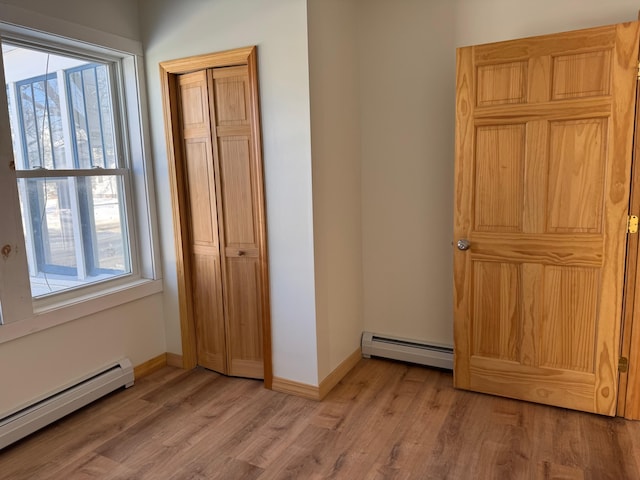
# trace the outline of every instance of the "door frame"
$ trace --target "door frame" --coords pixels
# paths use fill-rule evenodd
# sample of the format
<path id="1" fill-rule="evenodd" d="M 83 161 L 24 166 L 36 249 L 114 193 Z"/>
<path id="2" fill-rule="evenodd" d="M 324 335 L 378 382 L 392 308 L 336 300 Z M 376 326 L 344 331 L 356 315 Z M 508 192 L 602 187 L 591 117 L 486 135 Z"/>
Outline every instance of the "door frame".
<path id="1" fill-rule="evenodd" d="M 621 321 L 621 338 L 620 357 L 628 358 L 628 367 L 626 372 L 619 372 L 617 415 L 632 420 L 640 420 L 640 346 L 640 322 L 635 320 L 635 314 L 640 311 L 640 290 L 638 283 L 640 268 L 640 247 L 639 234 L 627 234 L 627 241 L 625 267 L 625 281 L 623 297 L 623 313 Z M 640 215 L 640 167 L 636 164 L 640 156 L 640 96 L 637 85 L 636 90 L 635 123 L 629 206 L 629 215 Z"/>
<path id="2" fill-rule="evenodd" d="M 249 101 L 252 119 L 253 153 L 260 166 L 256 183 L 257 195 L 261 200 L 256 212 L 262 227 L 258 232 L 260 249 L 260 277 L 262 285 L 261 294 L 263 342 L 264 384 L 266 388 L 271 389 L 273 380 L 267 246 L 264 198 L 264 181 L 260 127 L 257 63 L 257 50 L 255 46 L 161 62 L 160 65 L 161 83 L 170 189 L 172 207 L 179 305 L 183 368 L 190 369 L 197 367 L 196 330 L 192 303 L 190 299 L 193 293 L 191 260 L 188 239 L 188 219 L 185 214 L 187 202 L 186 182 L 182 149 L 174 140 L 180 137 L 179 110 L 177 100 L 177 79 L 179 75 L 196 71 L 219 67 L 225 67 L 246 65 L 248 69 L 250 93 L 251 97 Z"/>

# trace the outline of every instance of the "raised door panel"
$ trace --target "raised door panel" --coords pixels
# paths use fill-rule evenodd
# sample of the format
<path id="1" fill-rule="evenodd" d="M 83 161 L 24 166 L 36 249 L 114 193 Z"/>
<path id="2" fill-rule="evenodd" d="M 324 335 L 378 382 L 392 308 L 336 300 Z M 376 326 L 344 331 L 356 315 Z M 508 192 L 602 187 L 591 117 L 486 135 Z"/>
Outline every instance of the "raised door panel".
<path id="1" fill-rule="evenodd" d="M 264 378 L 263 351 L 263 292 L 261 270 L 264 260 L 261 256 L 263 236 L 261 230 L 264 226 L 259 218 L 261 197 L 258 182 L 261 177 L 261 165 L 255 149 L 252 125 L 253 120 L 250 99 L 248 66 L 214 69 L 210 74 L 211 89 L 214 93 L 213 107 L 216 136 L 215 161 L 218 183 L 218 200 L 221 210 L 221 251 L 223 255 L 222 270 L 225 288 L 224 294 L 229 374 L 254 378 Z"/>
<path id="2" fill-rule="evenodd" d="M 209 108 L 207 75 L 204 71 L 179 76 L 178 80 L 183 146 L 183 157 L 188 208 L 192 291 L 191 302 L 195 326 L 197 359 L 198 364 L 221 373 L 228 373 L 226 354 L 226 340 L 223 305 L 223 297 L 216 186 Z"/>
<path id="3" fill-rule="evenodd" d="M 513 62 L 484 65 L 478 66 L 477 81 L 477 106 L 483 106 L 505 104 L 522 103 L 526 102 L 527 70 L 527 62 Z"/>
<path id="4" fill-rule="evenodd" d="M 503 231 L 518 232 L 522 230 L 522 213 L 524 197 L 525 133 L 525 124 L 499 126 L 479 127 L 476 136 L 476 197 L 475 228 L 479 231 Z"/>
<path id="5" fill-rule="evenodd" d="M 232 257 L 227 260 L 227 310 L 229 337 L 228 349 L 230 362 L 229 367 L 231 375 L 253 378 L 263 378 L 263 357 L 261 323 L 255 320 L 261 318 L 260 291 L 260 284 L 257 258 L 243 257 Z"/>
<path id="6" fill-rule="evenodd" d="M 192 266 L 193 274 L 193 312 L 196 323 L 196 336 L 198 364 L 215 371 L 222 373 L 227 373 L 226 358 L 226 339 L 223 319 L 224 314 L 222 302 L 220 257 L 207 251 L 201 253 L 203 249 L 199 252 L 195 252 Z"/>
<path id="7" fill-rule="evenodd" d="M 607 118 L 593 118 L 585 120 L 557 121 L 550 122 L 549 161 L 548 222 L 548 232 L 576 233 L 600 233 L 602 229 L 604 187 L 607 162 L 607 149 L 606 144 L 608 128 Z"/>
<path id="8" fill-rule="evenodd" d="M 220 128 L 236 126 L 249 126 L 251 122 L 250 117 L 248 70 L 247 66 L 238 66 L 219 69 L 215 69 L 213 73 L 216 104 L 216 126 Z"/>
<path id="9" fill-rule="evenodd" d="M 454 239 L 467 238 L 472 247 L 465 251 L 456 250 L 454 257 L 454 290 L 455 386 L 468 389 L 610 415 L 616 413 L 617 365 L 622 298 L 638 50 L 638 22 L 458 49 Z"/>
<path id="10" fill-rule="evenodd" d="M 191 225 L 191 237 L 193 245 L 218 246 L 217 221 L 215 207 L 215 189 L 210 149 L 210 142 L 199 139 L 186 139 L 185 144 L 185 152 L 186 178 L 188 185 L 189 206 L 196 212 L 188 217 Z"/>
<path id="11" fill-rule="evenodd" d="M 558 55 L 553 57 L 553 68 L 552 99 L 557 100 L 562 99 L 609 95 L 611 82 L 611 49 L 576 54 Z"/>
<path id="12" fill-rule="evenodd" d="M 231 136 L 219 138 L 220 166 L 222 190 L 222 202 L 224 210 L 225 238 L 226 247 L 255 247 L 256 243 L 250 149 L 250 139 L 246 137 Z"/>
<path id="13" fill-rule="evenodd" d="M 474 301 L 472 312 L 473 340 L 472 354 L 492 358 L 514 361 L 518 361 L 520 357 L 519 347 L 520 331 L 522 323 L 521 299 L 522 291 L 522 267 L 517 264 L 476 261 L 473 266 L 474 283 L 475 289 L 473 297 Z"/>
<path id="14" fill-rule="evenodd" d="M 543 309 L 540 324 L 540 345 L 537 364 L 541 366 L 583 372 L 594 373 L 597 340 L 595 328 L 595 323 L 598 317 L 598 293 L 600 289 L 599 269 L 593 268 L 547 266 L 544 270 Z"/>

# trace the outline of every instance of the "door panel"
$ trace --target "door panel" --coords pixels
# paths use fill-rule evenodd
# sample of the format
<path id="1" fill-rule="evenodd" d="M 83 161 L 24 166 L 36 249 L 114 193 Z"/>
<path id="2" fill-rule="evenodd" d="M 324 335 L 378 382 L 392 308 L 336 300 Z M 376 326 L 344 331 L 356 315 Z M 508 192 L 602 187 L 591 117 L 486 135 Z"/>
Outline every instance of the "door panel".
<path id="1" fill-rule="evenodd" d="M 222 300 L 220 256 L 201 248 L 195 253 L 192 267 L 194 280 L 193 285 L 193 310 L 196 321 L 196 334 L 198 362 L 202 366 L 221 373 L 227 373 L 224 316 Z"/>
<path id="2" fill-rule="evenodd" d="M 256 258 L 238 257 L 227 259 L 228 316 L 230 363 L 230 371 L 239 376 L 257 378 L 262 378 L 263 368 L 262 334 L 260 324 L 256 319 L 261 318 L 261 313 L 258 264 Z"/>
<path id="3" fill-rule="evenodd" d="M 554 121 L 549 123 L 549 179 L 547 217 L 548 221 L 547 232 L 560 233 L 601 233 L 602 227 L 603 200 L 607 158 L 606 139 L 608 128 L 608 118 L 595 118 L 588 120 Z"/>
<path id="4" fill-rule="evenodd" d="M 610 415 L 615 414 L 619 341 L 638 50 L 638 22 L 458 49 L 454 239 L 469 239 L 471 249 L 454 251 L 454 283 L 455 383 L 456 387 Z"/>
<path id="5" fill-rule="evenodd" d="M 212 146 L 208 105 L 208 87 L 206 71 L 180 75 L 178 79 L 178 91 L 180 103 L 186 187 L 188 201 L 192 283 L 192 304 L 196 335 L 196 344 L 198 363 L 207 368 L 223 373 L 227 373 L 220 247 L 218 233 L 218 217 Z"/>
<path id="6" fill-rule="evenodd" d="M 216 172 L 219 180 L 218 203 L 221 207 L 222 225 L 220 237 L 222 245 L 225 310 L 229 374 L 254 378 L 264 378 L 262 320 L 263 316 L 260 265 L 261 261 L 259 239 L 260 224 L 257 210 L 260 200 L 258 181 L 260 165 L 254 153 L 249 102 L 250 97 L 248 66 L 239 66 L 211 70 L 209 80 L 214 93 L 213 102 L 216 147 L 215 152 Z"/>
<path id="7" fill-rule="evenodd" d="M 487 231 L 522 232 L 522 211 L 524 199 L 524 186 L 525 144 L 526 128 L 525 124 L 515 125 L 507 125 L 479 127 L 477 131 L 476 150 L 476 172 L 475 225 L 477 231 Z"/>
<path id="8" fill-rule="evenodd" d="M 224 211 L 225 229 L 225 241 L 227 246 L 240 246 L 245 245 L 255 247 L 256 243 L 252 191 L 252 178 L 251 171 L 249 137 L 228 136 L 230 137 L 218 137 L 219 146 L 222 189 L 222 199 Z"/>
<path id="9" fill-rule="evenodd" d="M 473 312 L 475 320 L 473 336 L 474 342 L 472 349 L 474 355 L 513 361 L 519 361 L 518 340 L 520 336 L 521 314 L 520 303 L 522 270 L 521 265 L 510 263 L 486 262 L 478 261 L 473 264 L 475 278 L 473 282 L 475 286 Z"/>

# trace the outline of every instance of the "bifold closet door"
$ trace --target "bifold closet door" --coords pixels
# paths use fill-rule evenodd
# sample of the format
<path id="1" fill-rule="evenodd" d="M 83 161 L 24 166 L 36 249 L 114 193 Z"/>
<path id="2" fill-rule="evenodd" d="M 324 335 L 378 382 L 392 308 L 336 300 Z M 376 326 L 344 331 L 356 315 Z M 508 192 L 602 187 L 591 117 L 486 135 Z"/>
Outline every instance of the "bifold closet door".
<path id="1" fill-rule="evenodd" d="M 183 144 L 185 189 L 187 194 L 191 257 L 192 311 L 195 324 L 198 364 L 228 375 L 256 378 L 264 377 L 262 322 L 261 244 L 264 240 L 263 208 L 259 185 L 262 165 L 256 155 L 256 140 L 253 136 L 252 121 L 257 111 L 253 109 L 247 66 L 208 69 L 178 76 Z"/>
<path id="2" fill-rule="evenodd" d="M 255 155 L 256 150 L 252 133 L 252 119 L 254 113 L 251 108 L 248 69 L 247 65 L 212 69 L 208 71 L 215 136 L 215 163 L 218 182 L 218 202 L 221 219 L 219 227 L 221 248 L 228 370 L 230 375 L 257 378 L 263 378 L 262 306 L 261 301 L 260 243 L 264 226 L 259 214 L 262 202 L 258 187 L 261 166 Z"/>
<path id="3" fill-rule="evenodd" d="M 196 332 L 196 341 L 198 364 L 218 372 L 227 374 L 226 345 L 222 285 L 221 261 L 218 224 L 218 215 L 213 148 L 209 108 L 209 98 L 207 72 L 201 71 L 178 76 L 178 82 L 181 112 L 180 121 L 183 144 L 183 160 L 188 208 L 186 213 L 189 223 L 189 247 L 191 251 L 192 293 L 191 303 Z"/>

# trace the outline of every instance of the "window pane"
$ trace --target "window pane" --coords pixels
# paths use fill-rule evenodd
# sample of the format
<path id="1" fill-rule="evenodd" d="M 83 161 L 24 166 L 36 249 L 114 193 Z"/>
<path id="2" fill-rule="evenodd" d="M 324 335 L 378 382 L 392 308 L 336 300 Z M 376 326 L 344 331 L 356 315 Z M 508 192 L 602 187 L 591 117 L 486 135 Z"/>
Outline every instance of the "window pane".
<path id="1" fill-rule="evenodd" d="M 20 201 L 25 227 L 26 244 L 33 247 L 33 254 L 28 256 L 33 297 L 80 286 L 131 272 L 125 215 L 122 205 L 122 177 L 113 175 L 88 177 L 65 177 L 20 179 Z"/>
<path id="2" fill-rule="evenodd" d="M 16 111 L 10 110 L 11 127 L 17 139 L 16 146 L 16 169 L 31 169 L 42 167 L 49 169 L 59 169 L 117 168 L 119 164 L 117 153 L 117 147 L 109 65 L 10 45 L 2 42 L 5 65 L 5 76 L 8 84 L 15 84 L 15 99 L 10 98 L 10 103 L 15 101 Z"/>
<path id="3" fill-rule="evenodd" d="M 130 271 L 126 238 L 126 233 L 125 213 L 122 207 L 122 178 L 115 176 L 94 176 L 83 178 L 86 197 L 86 206 L 90 209 L 88 213 L 89 223 L 85 225 L 85 236 L 91 239 L 93 255 L 90 260 L 90 269 L 95 274 L 122 274 Z"/>
<path id="4" fill-rule="evenodd" d="M 115 145 L 115 138 L 111 96 L 107 66 L 96 64 L 89 64 L 74 69 L 67 72 L 70 104 L 72 109 L 72 121 L 75 138 L 77 162 L 79 168 L 90 168 L 94 167 L 111 168 L 117 168 Z"/>
<path id="5" fill-rule="evenodd" d="M 76 164 L 78 168 L 91 168 L 91 157 L 89 149 L 89 139 L 85 108 L 83 79 L 81 71 L 77 71 L 68 74 L 69 98 L 72 114 L 71 120 L 73 128 Z"/>
<path id="6" fill-rule="evenodd" d="M 116 155 L 116 149 L 111 97 L 109 80 L 107 68 L 104 66 L 97 66 L 96 71 L 100 109 L 100 117 L 102 122 L 104 157 L 105 155 L 105 168 L 117 168 Z"/>
<path id="7" fill-rule="evenodd" d="M 44 167 L 49 168 L 65 168 L 65 147 L 63 127 L 58 88 L 58 81 L 54 74 L 42 78 L 32 79 L 17 83 L 17 89 L 20 99 L 18 105 L 23 127 L 22 134 L 27 162 L 26 168 Z M 12 126 L 15 132 L 18 127 Z"/>
<path id="8" fill-rule="evenodd" d="M 23 139 L 27 164 L 24 168 L 33 168 L 41 165 L 42 161 L 40 155 L 40 148 L 39 144 L 35 109 L 34 107 L 33 90 L 31 84 L 19 86 L 20 103 L 21 109 Z"/>
<path id="9" fill-rule="evenodd" d="M 51 273 L 65 273 L 76 274 L 77 269 L 75 251 L 74 225 L 72 221 L 69 179 L 33 179 L 26 182 L 28 199 L 24 199 L 24 203 L 29 205 L 29 212 L 25 211 L 25 217 L 30 218 L 35 234 L 42 238 L 37 242 L 39 246 L 38 261 L 40 267 Z"/>
<path id="10" fill-rule="evenodd" d="M 33 296 L 40 296 L 132 273 L 124 181 L 126 172 L 103 172 L 98 168 L 117 169 L 121 163 L 118 158 L 114 104 L 109 64 L 2 43 L 11 127 L 15 140 L 13 147 L 17 170 L 36 170 L 28 175 L 19 171 L 18 186 L 28 262 Z M 46 170 L 76 170 L 73 175 L 55 176 Z"/>

